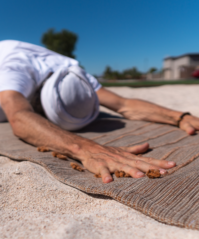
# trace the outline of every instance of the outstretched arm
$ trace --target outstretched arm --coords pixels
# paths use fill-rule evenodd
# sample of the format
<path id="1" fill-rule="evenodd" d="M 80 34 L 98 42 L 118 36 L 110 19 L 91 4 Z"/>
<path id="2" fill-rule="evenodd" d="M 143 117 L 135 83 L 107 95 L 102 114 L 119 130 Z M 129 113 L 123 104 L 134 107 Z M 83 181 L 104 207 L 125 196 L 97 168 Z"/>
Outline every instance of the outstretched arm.
<path id="1" fill-rule="evenodd" d="M 177 111 L 172 110 L 149 102 L 137 99 L 129 99 L 121 97 L 109 91 L 103 88 L 97 91 L 98 99 L 99 97 L 100 104 L 121 114 L 126 118 L 132 120 L 143 120 L 153 122 L 161 123 L 165 123 L 173 125 L 177 125 L 179 118 L 183 112 Z M 196 130 L 199 130 L 199 118 L 190 115 L 186 115 L 180 123 L 180 128 L 187 132 L 190 135 L 194 134 Z"/>
<path id="2" fill-rule="evenodd" d="M 90 171 L 97 174 L 101 174 L 104 183 L 108 183 L 113 180 L 111 174 L 117 170 L 124 171 L 133 177 L 138 178 L 143 177 L 145 172 L 146 172 L 150 169 L 159 169 L 163 175 L 166 171 L 166 170 L 175 166 L 175 162 L 169 162 L 162 160 L 137 156 L 136 155 L 144 152 L 150 147 L 147 143 L 142 145 L 125 148 L 119 148 L 102 146 L 90 140 L 78 136 L 60 128 L 34 112 L 27 100 L 20 93 L 13 91 L 5 91 L 0 93 L 0 103 L 12 127 L 14 134 L 25 141 L 36 146 L 46 146 L 50 149 L 66 155 L 74 159 L 81 161 L 84 166 Z"/>

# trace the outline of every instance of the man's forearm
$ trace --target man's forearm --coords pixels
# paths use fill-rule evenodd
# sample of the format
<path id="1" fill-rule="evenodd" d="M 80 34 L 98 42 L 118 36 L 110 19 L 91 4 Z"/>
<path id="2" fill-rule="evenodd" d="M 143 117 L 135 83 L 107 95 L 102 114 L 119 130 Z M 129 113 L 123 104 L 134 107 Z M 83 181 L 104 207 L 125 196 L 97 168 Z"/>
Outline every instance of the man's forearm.
<path id="1" fill-rule="evenodd" d="M 33 112 L 29 111 L 22 111 L 18 112 L 14 115 L 14 119 L 10 122 L 12 126 L 14 134 L 18 137 L 31 144 L 35 146 L 46 146 L 52 150 L 75 157 L 75 154 L 77 154 L 83 144 L 85 146 L 95 142 L 93 142 L 78 136 L 65 130 L 64 130 L 50 122 L 41 116 Z"/>
<path id="2" fill-rule="evenodd" d="M 142 120 L 154 122 L 165 123 L 175 125 L 177 125 L 177 122 L 182 112 L 176 111 L 171 110 L 164 107 L 162 107 L 152 103 L 136 99 L 126 99 L 123 104 L 118 110 L 118 113 L 121 113 L 125 117 L 129 119 L 136 120 Z"/>
<path id="3" fill-rule="evenodd" d="M 133 120 L 142 120 L 162 123 L 166 123 L 176 125 L 182 112 L 179 112 L 168 109 L 149 102 L 140 100 L 138 99 L 128 99 L 120 96 L 102 87 L 101 89 L 97 91 L 98 99 L 99 97 L 100 104 L 123 115 L 125 118 Z"/>
<path id="4" fill-rule="evenodd" d="M 13 91 L 5 91 L 0 93 L 0 101 L 3 109 L 6 114 L 7 118 L 12 126 L 13 132 L 16 136 L 31 144 L 35 146 L 46 146 L 50 149 L 72 157 L 75 159 L 82 160 L 87 157 L 85 153 L 91 149 L 91 151 L 94 147 L 97 149 L 101 146 L 90 140 L 85 139 L 67 131 L 62 129 L 41 116 L 33 112 L 32 108 L 28 101 L 25 99 L 23 95 L 17 92 Z"/>

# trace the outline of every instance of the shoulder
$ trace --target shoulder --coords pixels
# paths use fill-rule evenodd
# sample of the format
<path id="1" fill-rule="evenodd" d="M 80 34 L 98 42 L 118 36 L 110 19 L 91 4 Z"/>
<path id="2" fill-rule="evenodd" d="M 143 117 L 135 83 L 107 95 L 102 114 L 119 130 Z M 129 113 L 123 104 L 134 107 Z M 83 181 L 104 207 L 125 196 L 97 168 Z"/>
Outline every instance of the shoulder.
<path id="1" fill-rule="evenodd" d="M 19 44 L 21 42 L 14 40 L 2 40 L 4 41 L 0 41 L 0 48 L 2 46 L 6 46 L 4 45 L 9 46 L 15 46 Z"/>

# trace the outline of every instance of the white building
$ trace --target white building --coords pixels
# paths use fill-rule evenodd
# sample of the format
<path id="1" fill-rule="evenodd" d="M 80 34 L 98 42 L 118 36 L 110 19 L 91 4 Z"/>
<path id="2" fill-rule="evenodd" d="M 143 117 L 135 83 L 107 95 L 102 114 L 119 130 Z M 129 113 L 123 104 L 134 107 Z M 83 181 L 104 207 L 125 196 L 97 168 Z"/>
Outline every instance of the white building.
<path id="1" fill-rule="evenodd" d="M 197 54 L 186 54 L 176 57 L 168 57 L 164 59 L 163 68 L 163 77 L 165 80 L 169 80 L 188 79 L 193 77 L 191 75 L 196 68 L 198 65 L 199 67 L 199 53 Z"/>

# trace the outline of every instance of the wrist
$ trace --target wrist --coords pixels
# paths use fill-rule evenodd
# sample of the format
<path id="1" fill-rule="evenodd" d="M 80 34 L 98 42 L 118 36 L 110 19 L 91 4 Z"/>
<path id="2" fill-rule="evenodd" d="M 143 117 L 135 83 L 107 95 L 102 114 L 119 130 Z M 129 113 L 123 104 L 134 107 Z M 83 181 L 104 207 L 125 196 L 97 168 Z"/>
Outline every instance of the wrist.
<path id="1" fill-rule="evenodd" d="M 168 116 L 164 118 L 168 118 L 168 122 L 167 123 L 177 126 L 179 125 L 180 119 L 180 118 L 183 114 L 183 112 L 173 111 L 171 111 L 168 115 Z"/>
<path id="2" fill-rule="evenodd" d="M 84 138 L 78 137 L 78 141 L 77 139 L 76 142 L 71 144 L 70 146 L 67 145 L 65 149 L 66 154 L 72 158 L 78 160 L 82 162 L 88 158 L 88 154 L 95 150 L 97 147 L 101 147 L 101 146 L 93 141 Z"/>
<path id="3" fill-rule="evenodd" d="M 188 116 L 190 117 L 192 115 L 188 112 L 183 112 L 185 113 L 182 113 L 177 122 L 177 127 L 180 127 L 180 124 L 183 120 L 185 118 Z"/>

